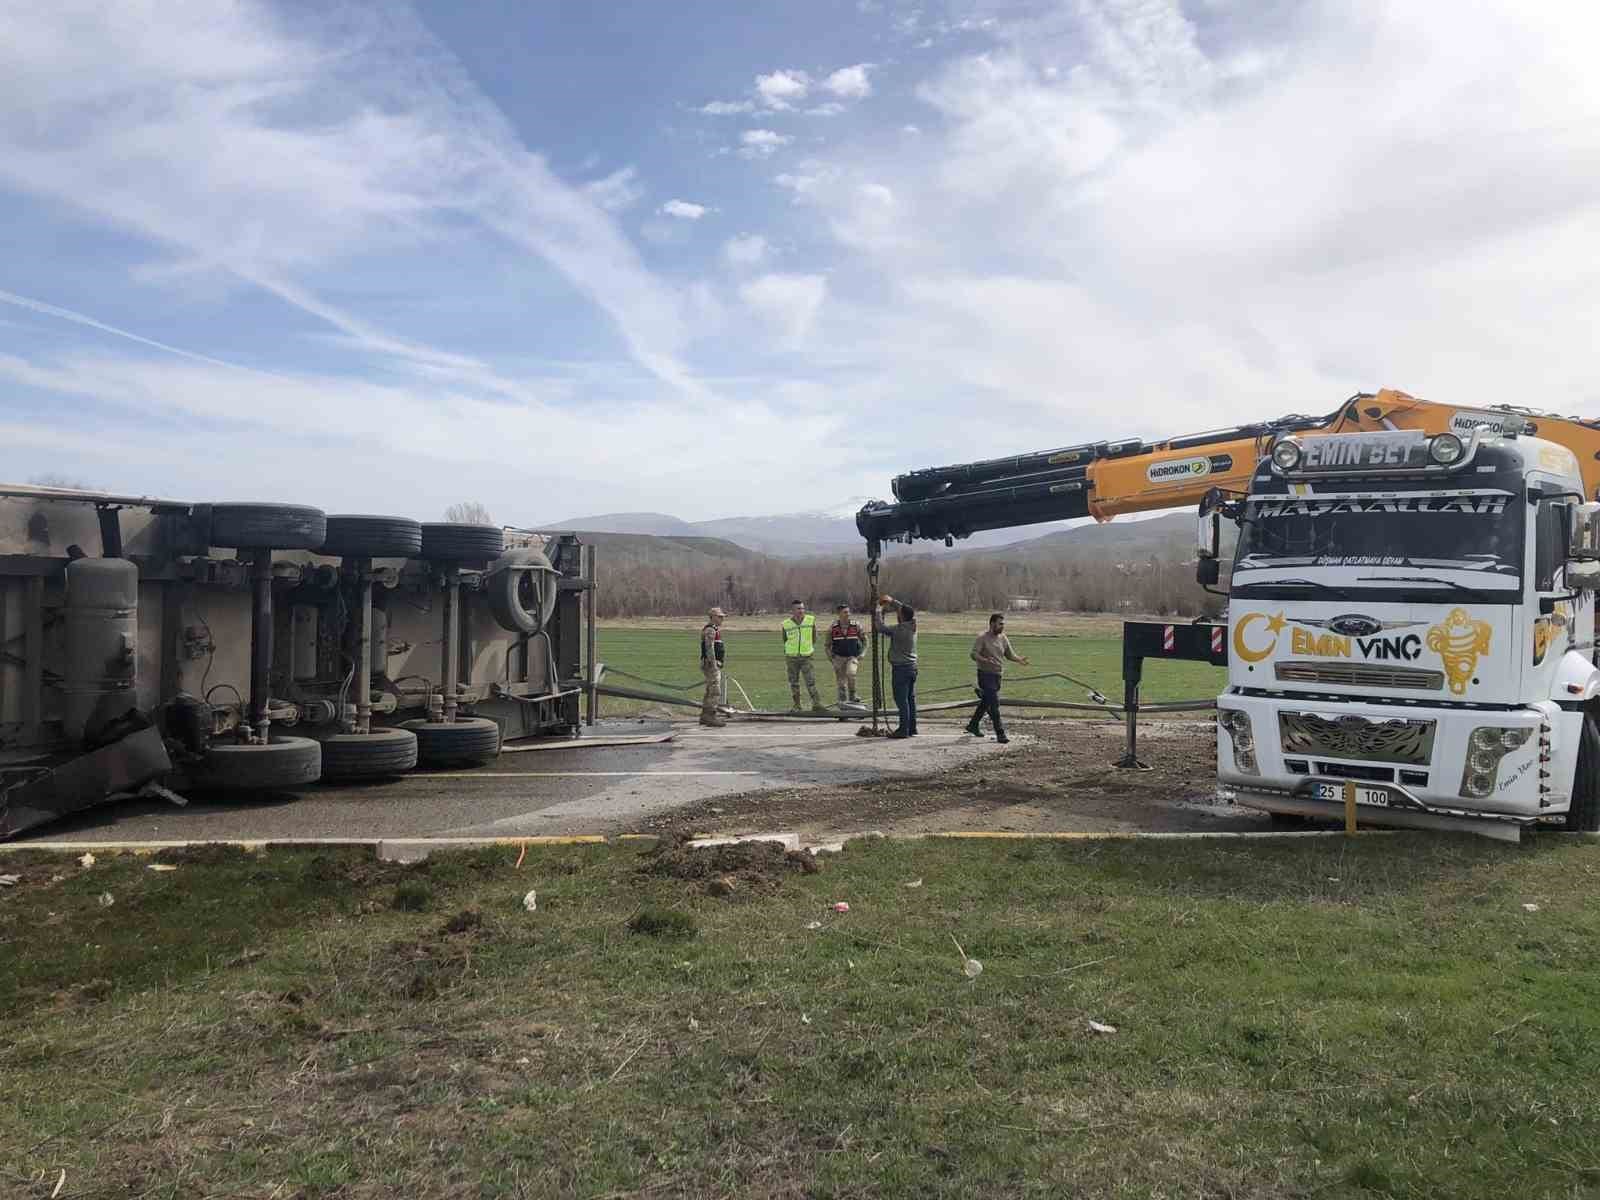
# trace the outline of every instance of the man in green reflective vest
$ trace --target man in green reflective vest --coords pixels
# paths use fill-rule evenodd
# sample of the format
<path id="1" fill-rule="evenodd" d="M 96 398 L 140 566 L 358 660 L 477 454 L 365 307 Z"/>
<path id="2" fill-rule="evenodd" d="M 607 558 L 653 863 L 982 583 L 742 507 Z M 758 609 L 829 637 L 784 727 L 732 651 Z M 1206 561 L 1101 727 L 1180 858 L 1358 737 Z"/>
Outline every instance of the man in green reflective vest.
<path id="1" fill-rule="evenodd" d="M 815 681 L 813 662 L 815 643 L 815 615 L 806 612 L 804 601 L 792 600 L 791 615 L 781 624 L 788 681 L 792 699 L 792 713 L 803 712 L 799 682 L 803 676 L 811 700 L 813 713 L 826 715 L 827 709 L 822 705 Z"/>

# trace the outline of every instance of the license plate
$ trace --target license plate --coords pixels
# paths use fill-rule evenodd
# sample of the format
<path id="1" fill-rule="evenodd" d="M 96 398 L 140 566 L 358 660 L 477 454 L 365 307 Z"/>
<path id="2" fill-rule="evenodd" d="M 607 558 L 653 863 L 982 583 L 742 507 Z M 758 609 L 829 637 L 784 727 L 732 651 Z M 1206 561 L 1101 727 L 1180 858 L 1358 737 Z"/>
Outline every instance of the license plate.
<path id="1" fill-rule="evenodd" d="M 1357 785 L 1355 789 L 1356 804 L 1382 807 L 1388 807 L 1390 803 L 1389 795 L 1385 789 Z M 1313 795 L 1320 800 L 1344 803 L 1344 785 L 1331 783 L 1318 783 L 1313 786 Z"/>

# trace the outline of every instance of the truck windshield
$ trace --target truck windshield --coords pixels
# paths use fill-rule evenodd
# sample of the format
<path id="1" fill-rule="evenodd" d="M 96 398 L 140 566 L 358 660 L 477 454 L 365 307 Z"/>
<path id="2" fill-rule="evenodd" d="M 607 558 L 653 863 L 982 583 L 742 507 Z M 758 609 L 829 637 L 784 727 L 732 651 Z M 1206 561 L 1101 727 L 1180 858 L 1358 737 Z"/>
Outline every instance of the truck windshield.
<path id="1" fill-rule="evenodd" d="M 1463 494 L 1367 497 L 1279 497 L 1251 499 L 1246 505 L 1235 564 L 1234 584 L 1269 583 L 1268 568 L 1362 568 L 1362 577 L 1374 578 L 1374 569 L 1393 568 L 1468 571 L 1478 576 L 1474 586 L 1503 587 L 1520 579 L 1522 554 L 1522 508 L 1507 491 Z"/>

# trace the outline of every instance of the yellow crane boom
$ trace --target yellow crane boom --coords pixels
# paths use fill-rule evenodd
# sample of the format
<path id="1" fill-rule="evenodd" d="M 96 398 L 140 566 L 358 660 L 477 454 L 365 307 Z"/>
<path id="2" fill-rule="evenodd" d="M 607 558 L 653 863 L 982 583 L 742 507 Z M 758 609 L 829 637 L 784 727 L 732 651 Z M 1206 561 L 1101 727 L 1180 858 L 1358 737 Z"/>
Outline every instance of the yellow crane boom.
<path id="1" fill-rule="evenodd" d="M 1212 488 L 1243 493 L 1258 462 L 1276 439 L 1289 435 L 1401 429 L 1467 434 L 1474 426 L 1507 427 L 1566 446 L 1578 458 L 1588 497 L 1600 496 L 1600 422 L 1510 406 L 1471 408 L 1422 400 L 1392 388 L 1353 396 L 1325 417 L 1290 415 L 1275 420 L 1155 441 L 1136 439 L 1094 443 L 910 472 L 893 480 L 894 504 L 871 503 L 857 513 L 857 527 L 874 551 L 883 541 L 934 538 L 949 542 L 975 532 L 1087 516 L 1104 521 L 1122 514 L 1194 505 Z"/>

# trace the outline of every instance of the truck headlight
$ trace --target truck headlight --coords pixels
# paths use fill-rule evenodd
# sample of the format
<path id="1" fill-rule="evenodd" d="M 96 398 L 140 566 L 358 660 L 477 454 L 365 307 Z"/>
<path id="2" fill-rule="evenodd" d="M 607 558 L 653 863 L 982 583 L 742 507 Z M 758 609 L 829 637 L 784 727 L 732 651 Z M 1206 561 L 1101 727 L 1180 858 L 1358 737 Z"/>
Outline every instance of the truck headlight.
<path id="1" fill-rule="evenodd" d="M 1484 798 L 1492 793 L 1497 781 L 1499 763 L 1503 757 L 1524 745 L 1532 734 L 1531 728 L 1486 726 L 1474 728 L 1469 738 L 1469 748 L 1459 794 L 1471 798 Z"/>
<path id="2" fill-rule="evenodd" d="M 1290 438 L 1279 439 L 1272 449 L 1271 458 L 1274 466 L 1283 472 L 1292 471 L 1299 466 L 1302 456 L 1302 448 L 1299 442 Z"/>
<path id="3" fill-rule="evenodd" d="M 1442 433 L 1433 437 L 1429 443 L 1429 455 L 1435 463 L 1446 466 L 1459 462 L 1464 452 L 1464 447 L 1460 438 L 1452 433 Z"/>
<path id="4" fill-rule="evenodd" d="M 1228 734 L 1236 768 L 1242 773 L 1253 775 L 1260 773 L 1254 749 L 1252 722 L 1249 715 L 1242 711 L 1218 707 L 1216 711 L 1217 725 Z"/>

